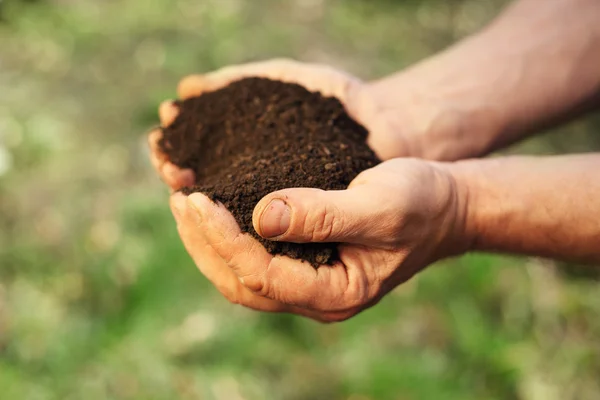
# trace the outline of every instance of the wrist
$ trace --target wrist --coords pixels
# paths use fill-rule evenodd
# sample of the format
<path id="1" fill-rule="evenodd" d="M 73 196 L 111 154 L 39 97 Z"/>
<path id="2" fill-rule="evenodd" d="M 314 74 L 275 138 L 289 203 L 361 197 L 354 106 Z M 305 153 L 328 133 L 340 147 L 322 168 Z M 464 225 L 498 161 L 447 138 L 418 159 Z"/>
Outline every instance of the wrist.
<path id="1" fill-rule="evenodd" d="M 385 83 L 380 82 L 373 84 L 372 91 L 379 97 L 378 101 L 383 103 L 380 119 L 389 121 L 393 134 L 401 137 L 408 154 L 400 155 L 436 161 L 451 161 L 484 156 L 493 150 L 490 138 L 497 136 L 498 117 L 492 110 L 465 103 L 460 104 L 460 99 L 442 98 L 438 95 L 433 95 L 434 89 L 422 88 L 414 88 L 412 92 L 406 91 L 400 95 L 379 95 L 380 89 Z"/>
<path id="2" fill-rule="evenodd" d="M 527 169 L 515 171 L 511 168 L 507 160 L 520 158 L 501 158 L 476 159 L 466 160 L 446 164 L 447 169 L 452 176 L 458 190 L 465 203 L 463 233 L 467 246 L 467 251 L 501 251 L 507 246 L 500 237 L 517 240 L 515 234 L 511 235 L 509 231 L 514 228 L 515 221 L 526 215 L 531 215 L 535 208 L 535 203 L 530 203 L 519 197 L 519 191 L 523 186 L 523 175 Z M 533 181 L 525 185 L 525 187 L 534 185 Z"/>
<path id="3" fill-rule="evenodd" d="M 476 160 L 467 160 L 463 161 L 448 163 L 439 163 L 449 176 L 452 183 L 455 208 L 454 215 L 454 230 L 450 233 L 454 238 L 453 245 L 457 250 L 456 254 L 461 254 L 471 251 L 478 250 L 478 243 L 480 235 L 479 204 L 480 192 L 481 188 L 479 183 L 480 179 Z"/>
<path id="4" fill-rule="evenodd" d="M 472 200 L 471 193 L 466 174 L 456 168 L 455 163 L 441 162 L 426 162 L 435 172 L 436 187 L 427 189 L 427 196 L 435 199 L 436 208 L 428 213 L 435 216 L 435 222 L 432 226 L 433 234 L 429 241 L 435 244 L 435 250 L 433 250 L 434 260 L 438 260 L 463 254 L 473 249 L 473 245 L 475 238 L 470 212 Z"/>
<path id="5" fill-rule="evenodd" d="M 418 122 L 419 129 L 415 133 L 420 144 L 418 148 L 422 150 L 421 157 L 425 159 L 450 162 L 486 156 L 493 150 L 486 139 L 495 135 L 495 116 L 488 110 L 475 107 L 470 108 L 467 104 L 457 105 L 458 101 L 431 99 L 430 111 L 416 111 L 416 115 L 421 118 Z"/>
<path id="6" fill-rule="evenodd" d="M 487 78 L 482 76 L 490 67 L 484 63 L 487 45 L 486 31 L 464 41 L 444 52 L 428 59 L 404 71 L 368 84 L 370 94 L 379 105 L 385 119 L 391 120 L 396 130 L 411 144 L 410 148 L 415 152 L 408 156 L 438 161 L 451 161 L 484 156 L 503 144 L 497 142 L 505 128 L 505 117 L 493 92 L 493 77 Z"/>

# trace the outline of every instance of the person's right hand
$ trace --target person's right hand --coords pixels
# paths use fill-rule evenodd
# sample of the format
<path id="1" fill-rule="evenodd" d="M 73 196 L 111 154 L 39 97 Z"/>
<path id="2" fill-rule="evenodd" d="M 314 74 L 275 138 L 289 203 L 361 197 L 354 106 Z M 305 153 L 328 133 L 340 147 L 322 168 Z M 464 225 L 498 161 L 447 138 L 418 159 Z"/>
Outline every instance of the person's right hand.
<path id="1" fill-rule="evenodd" d="M 200 269 L 220 278 L 213 281 L 222 293 L 233 302 L 253 309 L 264 310 L 276 305 L 280 310 L 328 322 L 345 320 L 374 305 L 385 295 L 435 261 L 467 251 L 471 245 L 472 230 L 467 223 L 467 188 L 457 180 L 448 163 L 437 163 L 416 159 L 396 158 L 364 171 L 355 178 L 346 190 L 327 191 L 311 188 L 290 188 L 270 193 L 259 201 L 254 210 L 253 221 L 255 231 L 268 240 L 301 243 L 339 243 L 339 260 L 315 269 L 307 263 L 286 256 L 269 254 L 263 245 L 253 237 L 241 231 L 235 219 L 223 204 L 214 202 L 201 193 L 184 194 L 176 193 L 171 196 L 171 206 L 181 238 L 188 252 Z"/>

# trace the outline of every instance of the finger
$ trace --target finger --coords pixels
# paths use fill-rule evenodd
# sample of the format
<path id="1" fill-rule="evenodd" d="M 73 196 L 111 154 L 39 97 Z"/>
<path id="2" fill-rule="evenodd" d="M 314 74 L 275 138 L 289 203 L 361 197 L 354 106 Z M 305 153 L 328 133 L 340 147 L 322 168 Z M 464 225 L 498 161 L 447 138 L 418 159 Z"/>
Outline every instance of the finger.
<path id="1" fill-rule="evenodd" d="M 184 187 L 189 187 L 195 185 L 195 176 L 194 172 L 190 169 L 182 169 L 168 161 L 163 164 L 161 171 L 161 175 L 165 183 L 174 190 L 178 190 Z"/>
<path id="2" fill-rule="evenodd" d="M 286 304 L 314 311 L 328 312 L 343 311 L 356 305 L 354 299 L 347 296 L 349 285 L 365 281 L 357 279 L 353 274 L 351 282 L 346 269 L 342 263 L 314 268 L 307 263 L 287 257 L 270 255 L 259 242 L 247 234 L 243 234 L 234 218 L 224 206 L 215 204 L 201 193 L 192 193 L 187 200 L 196 211 L 202 221 L 202 227 L 207 241 L 239 277 L 245 286 L 258 295 Z"/>
<path id="3" fill-rule="evenodd" d="M 256 231 L 262 236 L 271 240 L 303 243 L 308 242 L 338 242 L 368 245 L 378 245 L 387 243 L 393 233 L 397 219 L 401 217 L 400 210 L 392 210 L 387 201 L 380 196 L 375 195 L 369 186 L 359 185 L 355 187 L 340 191 L 326 191 L 309 188 L 285 189 L 268 195 L 259 201 L 253 213 L 253 224 Z"/>
<path id="4" fill-rule="evenodd" d="M 207 241 L 202 232 L 204 227 L 195 209 L 189 207 L 185 196 L 179 192 L 171 196 L 171 208 L 178 225 L 178 230 L 186 249 L 204 276 L 228 299 L 232 302 L 253 309 L 262 311 L 291 313 L 304 316 L 322 322 L 327 322 L 336 318 L 335 316 L 324 316 L 318 313 L 285 304 L 257 295 L 241 284 L 239 278 L 232 269 L 227 266 L 221 257 Z"/>
<path id="5" fill-rule="evenodd" d="M 153 166 L 163 181 L 173 190 L 177 190 L 183 187 L 193 186 L 195 183 L 195 173 L 190 169 L 181 169 L 168 161 L 166 155 L 162 152 L 158 143 L 162 136 L 162 130 L 159 127 L 148 134 L 148 141 L 150 149 L 150 159 Z"/>
<path id="6" fill-rule="evenodd" d="M 212 201 L 202 193 L 192 193 L 188 198 L 188 204 L 190 208 L 197 216 L 198 221 L 201 221 L 203 233 L 209 244 L 212 245 L 229 266 L 245 263 L 242 261 L 253 259 L 256 263 L 266 265 L 269 263 L 273 256 L 267 253 L 263 246 L 256 240 L 247 234 L 242 233 L 238 224 L 233 216 L 222 204 L 218 204 Z"/>
<path id="7" fill-rule="evenodd" d="M 177 116 L 179 112 L 179 108 L 172 100 L 168 100 L 161 103 L 159 107 L 159 116 L 162 127 L 167 127 L 173 123 Z"/>
<path id="8" fill-rule="evenodd" d="M 357 86 L 360 81 L 354 77 L 338 70 L 325 65 L 303 63 L 287 59 L 276 59 L 266 61 L 230 66 L 202 75 L 192 75 L 183 79 L 178 86 L 178 95 L 183 99 L 200 95 L 205 92 L 213 91 L 223 87 L 234 81 L 249 77 L 261 77 L 288 83 L 294 83 L 304 86 L 307 90 L 320 92 L 325 96 L 334 96 L 343 101 L 348 97 L 350 90 Z"/>
<path id="9" fill-rule="evenodd" d="M 183 100 L 193 97 L 198 96 L 204 92 L 207 91 L 206 87 L 207 85 L 203 75 L 195 74 L 184 77 L 179 83 L 177 89 L 178 97 Z"/>
<path id="10" fill-rule="evenodd" d="M 177 222 L 177 227 L 185 247 L 201 272 L 224 296 L 234 303 L 241 304 L 254 309 L 265 311 L 287 311 L 285 306 L 271 300 L 257 296 L 239 283 L 239 278 L 232 270 L 228 268 L 224 261 L 209 244 L 199 228 L 202 224 L 197 218 L 197 214 L 188 207 L 186 197 L 180 193 L 172 194 L 170 203 L 173 214 Z"/>
<path id="11" fill-rule="evenodd" d="M 160 128 L 156 128 L 148 134 L 148 142 L 150 150 L 150 158 L 153 166 L 158 173 L 166 160 L 166 156 L 160 150 L 158 143 L 162 137 L 162 131 Z"/>
<path id="12" fill-rule="evenodd" d="M 256 294 L 287 304 L 321 313 L 321 318 L 328 322 L 343 321 L 375 303 L 384 283 L 376 269 L 383 257 L 380 253 L 372 253 L 356 246 L 341 246 L 341 262 L 337 262 L 332 265 L 324 265 L 314 270 L 308 263 L 282 256 L 273 257 L 268 266 L 252 263 L 253 254 L 248 254 L 248 262 L 234 268 L 242 279 L 242 283 Z"/>

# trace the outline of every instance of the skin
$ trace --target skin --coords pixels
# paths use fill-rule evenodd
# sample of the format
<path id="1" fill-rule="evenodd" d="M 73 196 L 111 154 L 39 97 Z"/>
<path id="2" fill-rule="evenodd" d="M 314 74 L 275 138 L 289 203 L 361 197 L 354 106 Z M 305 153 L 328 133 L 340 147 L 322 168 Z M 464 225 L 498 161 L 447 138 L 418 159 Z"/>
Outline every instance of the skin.
<path id="1" fill-rule="evenodd" d="M 600 154 L 586 154 L 551 157 L 508 157 L 455 163 L 448 168 L 461 186 L 469 187 L 468 199 L 467 232 L 473 241 L 469 247 L 473 250 L 533 255 L 600 265 Z"/>
<path id="2" fill-rule="evenodd" d="M 370 131 L 369 144 L 385 162 L 360 174 L 345 191 L 325 191 L 304 188 L 288 189 L 266 195 L 256 206 L 253 219 L 255 230 L 267 239 L 300 242 L 340 242 L 340 261 L 333 266 L 314 269 L 305 263 L 285 257 L 272 257 L 256 240 L 242 233 L 229 211 L 198 193 L 187 196 L 174 192 L 170 202 L 183 243 L 200 269 L 230 301 L 259 310 L 291 312 L 322 321 L 342 321 L 377 303 L 388 292 L 437 260 L 469 251 L 507 252 L 600 263 L 600 173 L 600 154 L 549 157 L 515 157 L 458 161 L 488 154 L 544 128 L 584 112 L 597 102 L 600 89 L 600 5 L 597 0 L 523 0 L 512 5 L 486 29 L 436 56 L 398 74 L 368 84 L 329 67 L 279 60 L 228 67 L 205 75 L 192 75 L 179 83 L 179 98 L 193 97 L 247 76 L 259 76 L 301 84 L 311 90 L 338 97 L 351 115 Z M 151 160 L 162 178 L 173 190 L 193 183 L 193 172 L 175 168 L 155 146 L 161 134 L 158 130 L 150 134 Z M 160 105 L 161 125 L 168 126 L 178 113 L 170 101 Z"/>

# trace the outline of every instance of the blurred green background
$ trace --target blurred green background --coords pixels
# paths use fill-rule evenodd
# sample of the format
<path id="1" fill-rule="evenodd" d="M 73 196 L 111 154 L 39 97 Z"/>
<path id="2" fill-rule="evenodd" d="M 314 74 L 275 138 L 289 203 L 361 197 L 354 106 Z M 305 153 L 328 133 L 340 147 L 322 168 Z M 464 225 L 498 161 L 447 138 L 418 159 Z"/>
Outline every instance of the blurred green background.
<path id="1" fill-rule="evenodd" d="M 497 14 L 506 1 L 488 0 L 441 1 L 209 0 L 0 0 L 0 399 L 286 399 L 402 400 L 417 399 L 504 399 L 555 400 L 600 398 L 600 285 L 582 269 L 543 260 L 473 255 L 434 266 L 388 296 L 380 305 L 342 324 L 322 325 L 292 316 L 261 314 L 228 304 L 196 270 L 180 243 L 167 204 L 167 192 L 150 168 L 143 133 L 157 123 L 156 108 L 161 100 L 174 97 L 178 78 L 233 63 L 283 56 L 335 65 L 367 79 L 396 71 L 477 30 Z M 562 151 L 585 151 L 599 147 L 599 117 L 591 117 L 509 150 L 547 154 Z"/>

